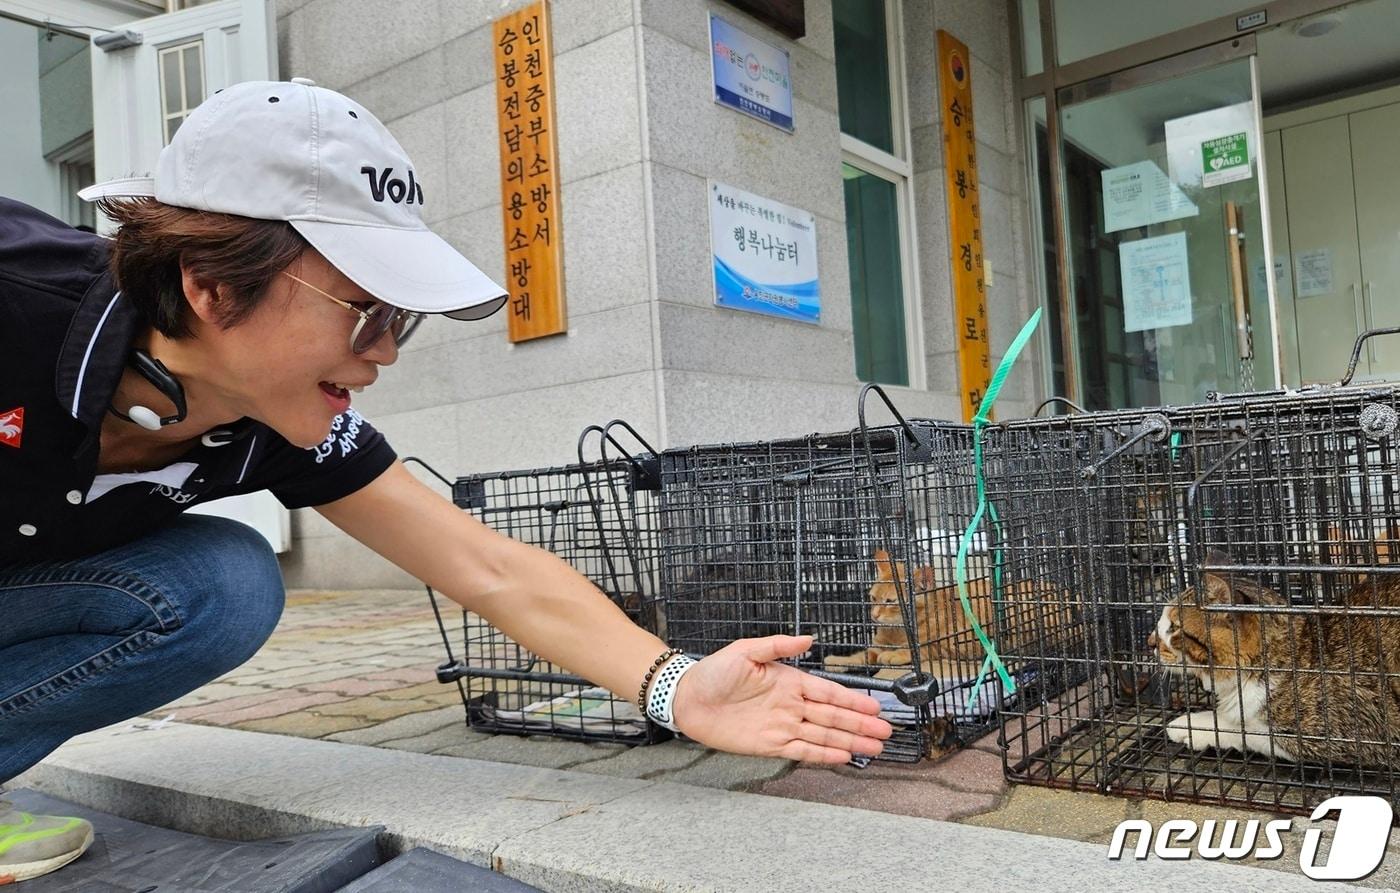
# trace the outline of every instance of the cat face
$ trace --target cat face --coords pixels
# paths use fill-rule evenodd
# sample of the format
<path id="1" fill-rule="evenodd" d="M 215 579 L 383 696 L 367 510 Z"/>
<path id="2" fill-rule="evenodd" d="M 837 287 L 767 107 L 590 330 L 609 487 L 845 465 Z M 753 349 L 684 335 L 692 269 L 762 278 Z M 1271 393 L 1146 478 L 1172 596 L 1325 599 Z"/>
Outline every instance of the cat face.
<path id="1" fill-rule="evenodd" d="M 901 589 L 907 589 L 909 584 L 906 574 L 905 562 L 893 561 L 885 550 L 877 550 L 873 556 L 877 577 L 876 581 L 870 590 L 870 600 L 873 613 L 877 618 L 888 611 L 899 612 L 899 594 Z M 933 569 L 926 567 L 916 567 L 913 575 L 914 595 L 917 598 L 934 588 Z"/>
<path id="2" fill-rule="evenodd" d="M 1268 589 L 1239 580 L 1230 581 L 1207 572 L 1204 576 L 1205 592 L 1198 595 L 1195 587 L 1189 588 L 1173 602 L 1164 607 L 1155 632 L 1148 638 L 1148 645 L 1155 649 L 1162 665 L 1169 670 L 1188 673 L 1204 680 L 1221 674 L 1232 676 L 1243 667 L 1259 666 L 1262 630 L 1261 615 L 1247 610 L 1231 611 L 1210 611 L 1211 606 L 1246 606 L 1283 603 L 1280 597 Z"/>

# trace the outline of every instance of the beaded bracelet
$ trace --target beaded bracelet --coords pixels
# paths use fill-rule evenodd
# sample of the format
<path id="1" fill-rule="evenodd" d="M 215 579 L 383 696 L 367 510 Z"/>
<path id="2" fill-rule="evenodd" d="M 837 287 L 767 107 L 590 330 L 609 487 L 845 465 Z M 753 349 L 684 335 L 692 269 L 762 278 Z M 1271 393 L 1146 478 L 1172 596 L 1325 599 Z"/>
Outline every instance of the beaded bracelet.
<path id="1" fill-rule="evenodd" d="M 653 677 L 660 666 L 668 660 L 675 656 L 684 653 L 678 648 L 668 648 L 655 659 L 645 675 L 640 688 L 637 703 L 639 711 L 645 714 L 647 691 Z"/>

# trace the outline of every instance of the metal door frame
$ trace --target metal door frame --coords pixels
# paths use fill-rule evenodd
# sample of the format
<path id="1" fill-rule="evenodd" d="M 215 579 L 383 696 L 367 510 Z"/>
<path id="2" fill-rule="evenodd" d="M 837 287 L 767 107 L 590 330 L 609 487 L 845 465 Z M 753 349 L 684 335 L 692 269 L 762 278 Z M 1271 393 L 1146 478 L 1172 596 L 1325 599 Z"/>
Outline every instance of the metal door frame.
<path id="1" fill-rule="evenodd" d="M 1263 131 L 1255 36 L 1256 32 L 1353 4 L 1359 0 L 1277 0 L 1062 66 L 1057 61 L 1054 0 L 1036 0 L 1039 14 L 1042 72 L 1024 75 L 1020 0 L 1007 0 L 1012 41 L 1012 62 L 1017 84 L 1018 115 L 1024 139 L 1027 133 L 1026 101 L 1042 97 L 1045 107 L 1052 216 L 1062 330 L 1042 335 L 1043 383 L 1047 394 L 1055 391 L 1048 338 L 1059 337 L 1065 373 L 1066 396 L 1077 401 L 1082 397 L 1076 299 L 1070 274 L 1059 112 L 1061 105 L 1096 98 L 1195 71 L 1245 56 L 1250 57 L 1251 95 L 1254 103 L 1256 132 L 1262 137 Z M 1269 215 L 1267 177 L 1260 145 L 1257 158 L 1274 380 L 1260 385 L 1278 387 L 1283 380 L 1282 351 Z M 1049 291 L 1041 286 L 1044 273 L 1038 249 L 1030 270 L 1041 300 Z M 1038 191 L 1034 153 L 1027 150 L 1025 168 L 1030 192 Z M 1041 221 L 1032 219 L 1028 231 L 1043 236 Z M 1258 23 L 1241 28 L 1247 17 Z M 1027 201 L 1028 214 L 1038 203 Z"/>

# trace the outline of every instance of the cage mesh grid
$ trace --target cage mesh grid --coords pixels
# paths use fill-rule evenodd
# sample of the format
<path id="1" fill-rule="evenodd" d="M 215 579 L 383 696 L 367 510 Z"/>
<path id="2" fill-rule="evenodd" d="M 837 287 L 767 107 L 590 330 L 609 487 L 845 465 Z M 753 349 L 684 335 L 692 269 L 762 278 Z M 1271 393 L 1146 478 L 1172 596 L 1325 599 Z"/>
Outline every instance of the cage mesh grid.
<path id="1" fill-rule="evenodd" d="M 656 632 L 656 577 L 654 533 L 639 522 L 649 514 L 638 508 L 653 495 L 639 481 L 639 461 L 633 457 L 605 458 L 596 462 L 459 477 L 453 484 L 453 502 L 505 536 L 549 550 L 587 577 L 639 625 Z M 463 650 L 459 664 L 469 723 L 481 731 L 637 743 L 663 741 L 670 733 L 646 719 L 633 704 L 540 657 L 479 616 L 463 610 L 460 634 Z"/>
<path id="2" fill-rule="evenodd" d="M 784 633 L 814 635 L 814 649 L 798 665 L 877 695 L 896 731 L 881 757 L 902 762 L 940 755 L 994 728 L 1001 687 L 995 676 L 978 679 L 985 652 L 967 619 L 955 585 L 955 559 L 959 540 L 978 507 L 970 426 L 923 421 L 898 426 L 759 443 L 700 446 L 663 453 L 660 519 L 666 638 L 674 645 L 699 654 L 711 653 L 736 638 Z M 1082 634 L 1078 608 L 1033 589 L 994 592 L 987 534 L 980 534 L 967 561 L 969 602 L 989 636 L 1023 642 L 1070 639 Z M 1009 669 L 1029 697 L 1060 690 L 1068 680 L 1025 659 Z M 921 677 L 937 680 L 929 698 L 908 696 Z"/>
<path id="3" fill-rule="evenodd" d="M 997 468 L 991 494 L 1008 529 L 1007 574 L 1012 581 L 1043 580 L 1078 595 L 1088 620 L 1080 649 L 1028 655 L 1088 681 L 1055 698 L 1004 707 L 1007 772 L 1017 782 L 1303 813 L 1334 793 L 1371 793 L 1396 801 L 1395 769 L 1400 751 L 1400 582 L 1389 560 L 1400 522 L 1395 477 L 1395 391 L 1389 388 L 1332 389 L 1310 394 L 1250 394 L 1183 409 L 1102 413 L 1011 423 L 991 431 Z"/>
<path id="4" fill-rule="evenodd" d="M 737 638 L 780 634 L 813 634 L 812 654 L 795 662 L 806 670 L 822 670 L 824 662 L 864 647 L 878 631 L 868 595 L 877 578 L 872 556 L 881 543 L 863 440 L 854 431 L 849 433 L 755 443 L 700 446 L 663 453 L 659 527 L 662 532 L 666 640 L 694 654 L 709 654 Z M 884 714 L 898 725 L 882 756 L 887 759 L 914 761 L 928 750 L 928 727 L 917 711 L 890 703 Z M 876 455 L 895 449 L 891 432 L 876 432 Z M 902 631 L 906 628 L 899 604 L 883 622 Z M 881 486 L 891 486 L 888 470 L 878 478 Z"/>

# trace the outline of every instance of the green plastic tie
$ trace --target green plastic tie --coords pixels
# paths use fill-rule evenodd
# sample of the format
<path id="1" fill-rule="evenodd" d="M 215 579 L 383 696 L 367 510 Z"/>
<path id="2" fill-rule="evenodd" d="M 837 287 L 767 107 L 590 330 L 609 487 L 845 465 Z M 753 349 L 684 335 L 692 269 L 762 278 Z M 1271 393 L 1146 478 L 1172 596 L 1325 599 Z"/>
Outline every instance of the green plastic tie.
<path id="1" fill-rule="evenodd" d="M 982 431 L 990 422 L 990 414 L 999 393 L 1016 360 L 1038 325 L 1043 311 L 1037 309 L 1012 342 L 994 374 L 973 420 L 974 448 L 974 465 L 978 504 L 973 518 L 961 537 L 955 565 L 955 579 L 959 598 L 966 616 L 984 649 L 986 656 L 966 703 L 966 708 L 970 711 L 980 692 L 989 670 L 994 668 L 1001 679 L 1008 695 L 1016 693 L 1015 683 L 973 611 L 967 588 L 967 554 L 985 513 L 989 515 L 997 534 L 993 572 L 993 602 L 1000 604 L 1002 557 L 999 517 L 986 496 L 982 439 Z"/>

